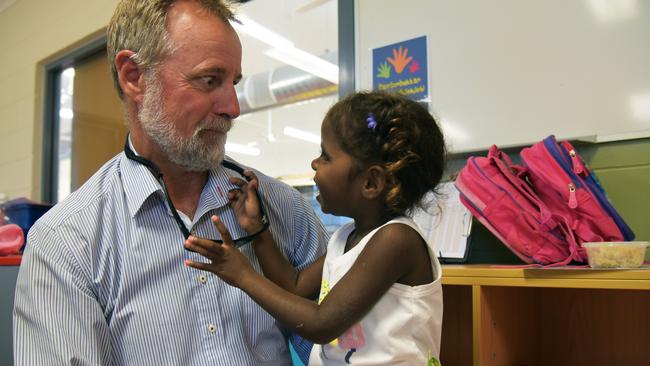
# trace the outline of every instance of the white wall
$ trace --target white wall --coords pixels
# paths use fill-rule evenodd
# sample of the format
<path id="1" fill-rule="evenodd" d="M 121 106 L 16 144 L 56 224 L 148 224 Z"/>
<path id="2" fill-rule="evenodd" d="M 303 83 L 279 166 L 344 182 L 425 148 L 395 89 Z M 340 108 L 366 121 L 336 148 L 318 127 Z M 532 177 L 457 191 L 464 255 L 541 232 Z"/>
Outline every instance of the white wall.
<path id="1" fill-rule="evenodd" d="M 372 88 L 372 49 L 424 35 L 428 37 L 428 59 L 429 89 L 432 111 L 440 117 L 452 151 L 458 152 L 487 149 L 492 143 L 500 146 L 528 144 L 554 133 L 559 138 L 589 137 L 597 141 L 650 136 L 650 0 L 488 0 L 355 0 L 358 8 L 356 25 L 357 88 L 362 89 Z"/>
<path id="2" fill-rule="evenodd" d="M 0 83 L 0 191 L 12 198 L 22 196 L 40 199 L 41 162 L 42 104 L 44 65 L 63 54 L 66 49 L 77 47 L 100 33 L 109 21 L 117 0 L 90 0 L 18 0 L 0 13 Z"/>

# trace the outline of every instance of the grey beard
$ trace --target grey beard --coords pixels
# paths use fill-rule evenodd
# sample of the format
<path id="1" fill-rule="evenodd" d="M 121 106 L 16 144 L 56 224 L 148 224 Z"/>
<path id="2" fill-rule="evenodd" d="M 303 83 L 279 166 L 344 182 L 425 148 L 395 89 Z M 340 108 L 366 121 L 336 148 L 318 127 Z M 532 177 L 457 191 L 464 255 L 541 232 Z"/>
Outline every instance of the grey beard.
<path id="1" fill-rule="evenodd" d="M 164 111 L 161 101 L 162 90 L 160 84 L 154 77 L 146 83 L 148 87 L 138 116 L 142 127 L 148 136 L 156 143 L 171 162 L 188 170 L 197 172 L 206 171 L 220 164 L 224 160 L 225 150 L 226 134 L 233 124 L 230 118 L 216 117 L 212 119 L 201 121 L 191 137 L 185 139 L 176 132 L 174 123 Z M 223 132 L 218 134 L 213 131 L 203 133 L 205 129 L 217 130 Z"/>

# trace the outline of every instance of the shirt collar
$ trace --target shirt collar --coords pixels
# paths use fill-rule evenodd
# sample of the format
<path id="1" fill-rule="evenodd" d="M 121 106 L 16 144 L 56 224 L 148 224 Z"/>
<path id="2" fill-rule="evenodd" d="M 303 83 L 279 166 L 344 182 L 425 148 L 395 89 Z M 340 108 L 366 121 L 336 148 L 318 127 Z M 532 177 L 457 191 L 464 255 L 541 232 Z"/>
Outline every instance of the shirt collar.
<path id="1" fill-rule="evenodd" d="M 132 218 L 136 215 L 144 203 L 150 196 L 156 192 L 160 192 L 162 198 L 164 194 L 159 183 L 149 170 L 143 165 L 126 157 L 126 154 L 122 153 L 120 163 L 121 178 L 125 193 L 128 209 Z"/>
<path id="2" fill-rule="evenodd" d="M 135 217 L 146 200 L 154 193 L 160 192 L 161 202 L 164 202 L 164 193 L 160 184 L 147 168 L 143 165 L 126 157 L 122 152 L 121 161 L 121 177 L 124 187 L 128 209 L 131 217 Z M 228 181 L 229 176 L 239 177 L 237 173 L 225 168 L 220 164 L 210 170 L 208 175 L 208 179 L 203 189 L 195 215 L 195 218 L 199 218 L 210 210 L 228 205 L 228 191 L 237 187 Z M 129 137 L 128 143 L 134 153 L 138 155 L 133 146 Z M 225 158 L 232 161 L 229 157 Z"/>
<path id="3" fill-rule="evenodd" d="M 197 219 L 209 211 L 213 209 L 222 207 L 228 204 L 228 192 L 238 187 L 229 182 L 229 176 L 240 177 L 237 173 L 226 168 L 220 164 L 209 171 L 208 179 L 201 195 L 195 216 Z M 232 161 L 227 157 L 225 158 Z"/>

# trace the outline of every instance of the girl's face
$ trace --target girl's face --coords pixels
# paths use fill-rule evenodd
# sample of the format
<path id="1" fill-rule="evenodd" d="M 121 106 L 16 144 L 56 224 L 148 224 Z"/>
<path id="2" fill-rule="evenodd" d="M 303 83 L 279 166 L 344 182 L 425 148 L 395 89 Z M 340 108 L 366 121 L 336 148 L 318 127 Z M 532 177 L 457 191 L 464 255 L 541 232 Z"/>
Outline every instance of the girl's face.
<path id="1" fill-rule="evenodd" d="M 351 174 L 355 168 L 353 157 L 342 150 L 337 142 L 328 122 L 326 121 L 322 124 L 321 131 L 321 155 L 312 161 L 311 166 L 315 173 L 314 180 L 319 189 L 319 194 L 317 198 L 321 206 L 323 212 L 341 216 L 352 216 L 352 211 L 360 195 L 361 187 L 361 174 Z"/>

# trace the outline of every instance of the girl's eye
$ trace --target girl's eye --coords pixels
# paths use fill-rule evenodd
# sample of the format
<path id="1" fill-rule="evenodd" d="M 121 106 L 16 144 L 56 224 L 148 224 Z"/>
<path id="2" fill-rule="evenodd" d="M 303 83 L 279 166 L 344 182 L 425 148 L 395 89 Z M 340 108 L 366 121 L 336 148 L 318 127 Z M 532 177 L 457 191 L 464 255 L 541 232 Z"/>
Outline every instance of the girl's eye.
<path id="1" fill-rule="evenodd" d="M 319 158 L 325 161 L 329 161 L 329 157 L 326 152 L 325 153 L 322 149 L 320 152 Z"/>

